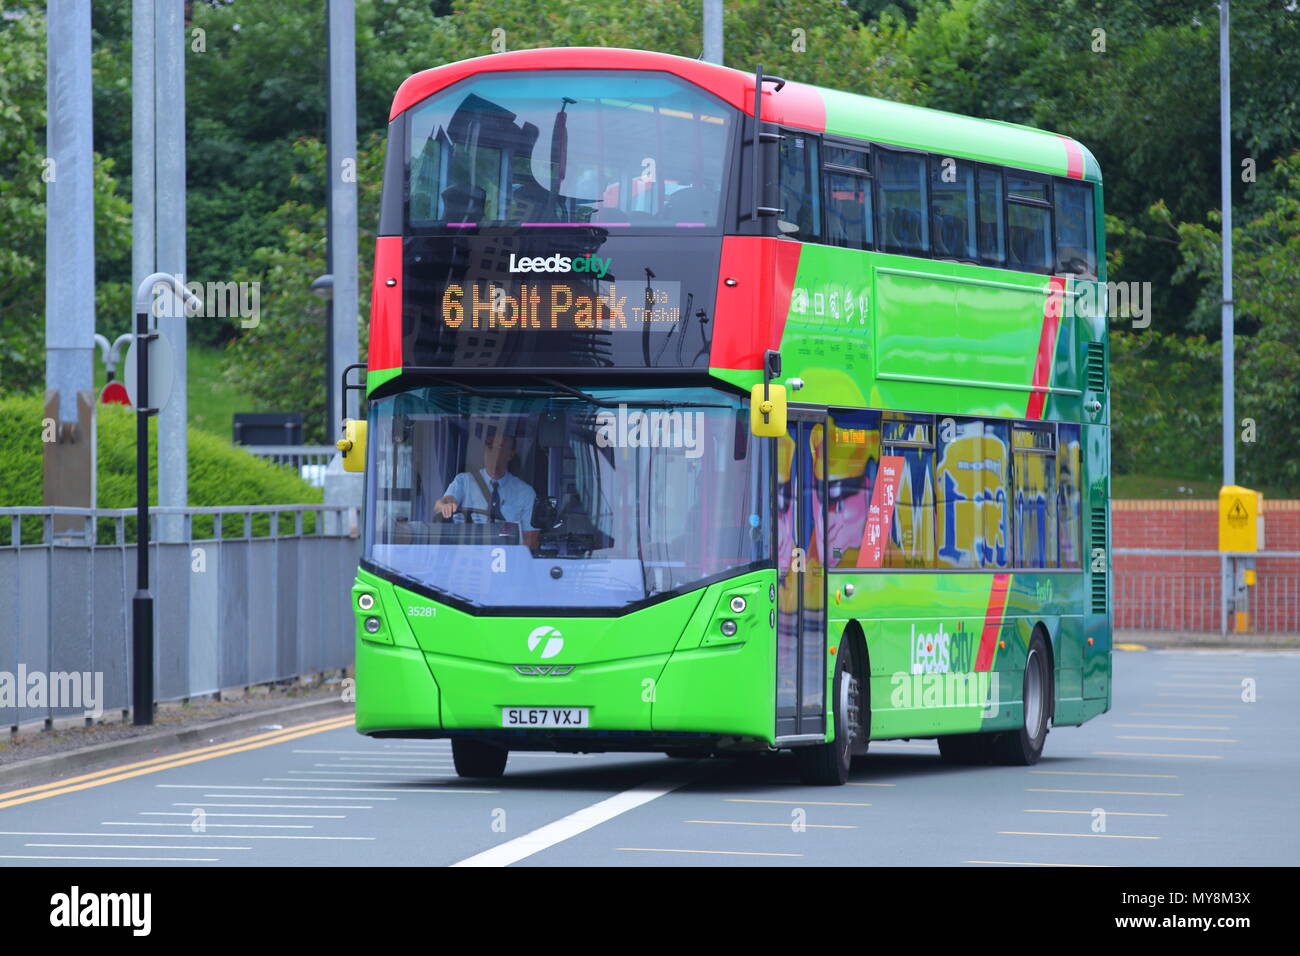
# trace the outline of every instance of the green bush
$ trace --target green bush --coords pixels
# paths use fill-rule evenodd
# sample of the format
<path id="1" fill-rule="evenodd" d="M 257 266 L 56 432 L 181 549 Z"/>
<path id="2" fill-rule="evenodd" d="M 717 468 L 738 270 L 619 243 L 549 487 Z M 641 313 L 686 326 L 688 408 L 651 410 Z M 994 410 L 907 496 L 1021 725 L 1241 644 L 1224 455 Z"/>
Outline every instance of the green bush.
<path id="1" fill-rule="evenodd" d="M 309 485 L 289 467 L 260 460 L 212 434 L 192 428 L 189 432 L 189 505 L 196 507 L 246 505 L 321 503 L 323 490 Z M 39 507 L 42 503 L 42 402 L 36 394 L 0 397 L 0 419 L 9 423 L 17 453 L 0 457 L 0 507 Z M 125 406 L 98 406 L 97 411 L 97 505 L 102 508 L 129 508 L 135 506 L 136 446 L 136 414 Z M 157 417 L 150 419 L 150 504 L 157 505 Z M 243 521 L 236 516 L 223 524 L 223 537 L 243 536 Z M 212 535 L 212 520 L 196 517 L 193 529 L 195 538 Z M 23 530 L 23 541 L 40 541 L 39 521 L 31 518 Z M 268 515 L 254 518 L 254 535 L 268 534 L 270 529 Z M 112 521 L 103 521 L 99 530 L 100 540 L 106 543 L 113 541 Z M 129 519 L 126 528 L 127 541 L 134 540 L 134 519 Z M 306 516 L 303 530 L 314 531 L 314 516 Z M 281 533 L 292 533 L 289 519 L 282 519 Z M 9 541 L 8 527 L 0 529 L 0 541 Z"/>

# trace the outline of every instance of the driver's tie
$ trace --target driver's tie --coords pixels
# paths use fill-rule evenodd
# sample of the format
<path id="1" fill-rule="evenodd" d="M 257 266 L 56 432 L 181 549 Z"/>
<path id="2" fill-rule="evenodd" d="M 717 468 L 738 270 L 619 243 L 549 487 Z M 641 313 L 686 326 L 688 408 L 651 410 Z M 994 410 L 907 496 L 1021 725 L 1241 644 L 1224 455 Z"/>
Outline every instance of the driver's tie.
<path id="1" fill-rule="evenodd" d="M 500 510 L 501 504 L 501 500 L 499 486 L 499 481 L 495 479 L 491 481 L 492 488 L 489 506 L 489 521 L 498 521 L 503 520 Z"/>

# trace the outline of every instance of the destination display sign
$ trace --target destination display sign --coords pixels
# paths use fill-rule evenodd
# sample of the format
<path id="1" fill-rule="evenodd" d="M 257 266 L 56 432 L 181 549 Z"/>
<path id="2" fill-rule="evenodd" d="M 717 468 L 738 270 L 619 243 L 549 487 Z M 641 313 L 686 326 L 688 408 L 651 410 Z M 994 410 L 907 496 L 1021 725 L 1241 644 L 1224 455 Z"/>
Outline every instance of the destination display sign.
<path id="1" fill-rule="evenodd" d="M 541 280 L 481 279 L 446 283 L 438 297 L 440 323 L 449 329 L 461 331 L 522 330 L 545 331 L 639 330 L 646 326 L 667 329 L 681 322 L 681 283 L 676 281 L 601 281 L 549 278 Z"/>
<path id="2" fill-rule="evenodd" d="M 461 236 L 410 236 L 402 241 L 402 351 L 404 368 L 529 369 L 708 368 L 714 333 L 713 308 L 719 282 L 721 239 L 716 236 L 612 236 L 567 228 L 563 230 L 501 230 Z"/>

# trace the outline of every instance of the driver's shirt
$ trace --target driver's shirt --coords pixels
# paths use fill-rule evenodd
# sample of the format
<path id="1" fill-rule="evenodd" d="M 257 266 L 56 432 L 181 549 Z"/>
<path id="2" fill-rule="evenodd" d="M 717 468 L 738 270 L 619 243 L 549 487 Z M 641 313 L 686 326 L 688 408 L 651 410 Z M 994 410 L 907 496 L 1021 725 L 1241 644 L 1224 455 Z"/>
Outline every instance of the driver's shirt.
<path id="1" fill-rule="evenodd" d="M 480 468 L 479 476 L 490 497 L 494 481 L 497 481 L 501 504 L 500 509 L 502 519 L 517 524 L 523 532 L 537 530 L 531 521 L 536 495 L 534 489 L 526 482 L 509 473 L 498 479 L 491 478 L 485 468 Z M 486 513 L 489 508 L 489 500 L 485 499 L 479 485 L 469 473 L 463 472 L 456 476 L 446 490 L 445 495 L 453 497 L 460 508 L 474 508 Z M 481 516 L 469 515 L 467 519 L 474 521 L 486 520 Z"/>

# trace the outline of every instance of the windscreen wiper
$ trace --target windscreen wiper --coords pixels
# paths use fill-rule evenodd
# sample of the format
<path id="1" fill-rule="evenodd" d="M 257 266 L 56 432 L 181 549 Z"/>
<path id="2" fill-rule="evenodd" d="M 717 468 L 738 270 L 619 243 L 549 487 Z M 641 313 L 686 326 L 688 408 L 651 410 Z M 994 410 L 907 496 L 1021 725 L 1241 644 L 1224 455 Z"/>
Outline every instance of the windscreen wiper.
<path id="1" fill-rule="evenodd" d="M 652 400 L 631 402 L 600 399 L 570 385 L 550 379 L 540 379 L 546 384 L 559 391 L 581 399 L 599 407 L 608 408 L 617 408 L 630 404 L 640 407 L 687 408 L 712 408 L 733 409 L 735 406 L 719 403 L 683 402 L 663 400 Z"/>

